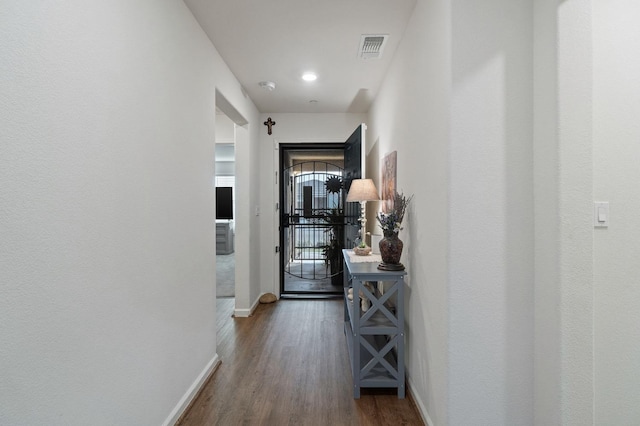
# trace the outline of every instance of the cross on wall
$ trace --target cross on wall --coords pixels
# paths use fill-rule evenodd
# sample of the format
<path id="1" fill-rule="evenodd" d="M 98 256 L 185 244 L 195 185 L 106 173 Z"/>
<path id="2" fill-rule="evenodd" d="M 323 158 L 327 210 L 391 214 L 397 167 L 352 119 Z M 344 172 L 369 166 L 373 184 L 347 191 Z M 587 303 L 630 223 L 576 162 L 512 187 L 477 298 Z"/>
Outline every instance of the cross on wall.
<path id="1" fill-rule="evenodd" d="M 273 126 L 277 123 L 270 118 L 272 117 L 268 117 L 267 122 L 266 120 L 263 124 L 268 127 L 268 135 L 272 135 L 272 126 Z"/>

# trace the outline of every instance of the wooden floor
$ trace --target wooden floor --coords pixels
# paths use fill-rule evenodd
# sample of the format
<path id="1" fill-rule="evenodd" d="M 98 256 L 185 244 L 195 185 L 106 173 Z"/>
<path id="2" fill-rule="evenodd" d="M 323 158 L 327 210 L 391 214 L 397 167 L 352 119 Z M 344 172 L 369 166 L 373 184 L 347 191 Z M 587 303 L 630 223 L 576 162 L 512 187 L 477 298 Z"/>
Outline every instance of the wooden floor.
<path id="1" fill-rule="evenodd" d="M 343 329 L 343 313 L 342 300 L 281 300 L 271 305 L 259 305 L 254 315 L 248 318 L 232 318 L 234 299 L 217 299 L 218 327 L 218 354 L 223 362 L 196 399 L 179 424 L 183 426 L 199 425 L 312 425 L 324 426 L 345 425 L 424 425 L 410 397 L 397 400 L 396 389 L 363 389 L 360 400 L 353 399 L 351 374 Z"/>

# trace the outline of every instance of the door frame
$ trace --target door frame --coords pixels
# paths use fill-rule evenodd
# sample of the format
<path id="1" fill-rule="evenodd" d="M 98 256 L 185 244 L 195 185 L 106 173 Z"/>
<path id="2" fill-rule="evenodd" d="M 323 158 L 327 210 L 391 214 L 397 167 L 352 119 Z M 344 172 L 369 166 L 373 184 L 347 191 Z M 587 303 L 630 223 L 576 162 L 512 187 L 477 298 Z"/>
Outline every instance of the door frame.
<path id="1" fill-rule="evenodd" d="M 284 273 L 283 269 L 284 263 L 284 252 L 282 246 L 285 230 L 282 226 L 281 218 L 284 199 L 284 192 L 282 186 L 282 179 L 278 179 L 277 186 L 277 200 L 279 207 L 277 211 L 277 228 L 278 230 L 276 244 L 280 248 L 279 252 L 277 269 L 278 269 L 277 285 L 278 289 L 278 298 L 284 293 L 288 295 L 334 296 L 338 294 L 342 294 L 342 292 L 328 292 L 324 293 L 308 292 L 284 292 Z M 279 176 L 281 177 L 283 166 L 283 162 L 284 150 L 307 149 L 322 151 L 323 150 L 333 150 L 340 149 L 344 152 L 345 142 L 326 142 L 316 143 L 312 142 L 298 143 L 297 142 L 291 143 L 280 142 L 278 149 L 278 165 L 276 169 Z"/>
<path id="2" fill-rule="evenodd" d="M 343 145 L 345 141 L 336 139 L 303 139 L 299 138 L 293 139 L 278 139 L 274 138 L 273 143 L 273 152 L 272 165 L 275 175 L 273 190 L 273 199 L 277 200 L 276 210 L 273 220 L 272 247 L 274 247 L 272 263 L 273 265 L 273 275 L 272 280 L 273 288 L 273 292 L 279 300 L 281 296 L 280 285 L 281 266 L 280 255 L 280 251 L 275 252 L 275 247 L 279 247 L 280 243 L 280 208 L 281 204 L 280 195 L 280 145 L 291 144 L 298 144 L 303 147 L 310 145 L 319 145 L 328 144 Z"/>
<path id="3" fill-rule="evenodd" d="M 234 251 L 236 265 L 251 265 L 259 259 L 251 256 L 250 243 L 250 236 L 247 230 L 250 228 L 249 208 L 251 193 L 250 177 L 251 171 L 247 165 L 250 164 L 250 124 L 228 99 L 216 87 L 215 92 L 215 104 L 234 124 L 234 139 L 236 167 L 235 172 L 235 181 L 236 195 L 235 206 L 236 216 L 234 220 Z M 251 266 L 247 268 L 235 268 L 234 274 L 235 282 L 235 292 L 234 315 L 240 317 L 247 317 L 251 314 L 250 287 L 251 283 L 250 274 Z"/>

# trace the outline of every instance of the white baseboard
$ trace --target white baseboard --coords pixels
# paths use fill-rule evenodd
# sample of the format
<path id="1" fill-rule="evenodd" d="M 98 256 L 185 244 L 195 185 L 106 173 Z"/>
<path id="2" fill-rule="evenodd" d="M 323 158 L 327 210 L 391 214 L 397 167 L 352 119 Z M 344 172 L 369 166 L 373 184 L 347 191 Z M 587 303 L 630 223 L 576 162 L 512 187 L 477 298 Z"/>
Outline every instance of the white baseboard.
<path id="1" fill-rule="evenodd" d="M 209 377 L 217 368 L 221 362 L 218 355 L 216 353 L 180 400 L 176 406 L 171 412 L 167 419 L 163 422 L 163 426 L 171 426 L 175 425 L 190 405 L 193 400 Z"/>
<path id="2" fill-rule="evenodd" d="M 421 416 L 424 423 L 428 426 L 435 426 L 429 415 L 427 411 L 426 407 L 423 402 L 413 391 L 414 385 L 413 387 L 413 382 L 410 377 L 407 377 L 408 390 L 410 394 L 418 409 L 418 411 Z"/>
<path id="3" fill-rule="evenodd" d="M 258 306 L 260 297 L 265 293 L 263 293 L 259 295 L 259 296 L 254 302 L 252 306 L 248 309 L 235 309 L 234 312 L 234 316 L 237 317 L 250 317 Z"/>

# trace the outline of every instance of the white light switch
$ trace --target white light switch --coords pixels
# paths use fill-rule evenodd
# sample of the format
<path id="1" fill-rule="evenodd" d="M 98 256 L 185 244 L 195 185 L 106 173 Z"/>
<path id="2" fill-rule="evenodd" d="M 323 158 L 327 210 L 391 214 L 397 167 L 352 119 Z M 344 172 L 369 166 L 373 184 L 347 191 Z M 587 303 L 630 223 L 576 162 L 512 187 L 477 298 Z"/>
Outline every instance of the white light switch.
<path id="1" fill-rule="evenodd" d="M 606 210 L 605 207 L 601 206 L 599 206 L 598 209 L 598 221 L 599 223 L 603 223 L 606 222 L 607 218 Z"/>
<path id="2" fill-rule="evenodd" d="M 609 223 L 609 202 L 594 202 L 594 227 L 608 227 Z"/>

